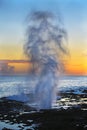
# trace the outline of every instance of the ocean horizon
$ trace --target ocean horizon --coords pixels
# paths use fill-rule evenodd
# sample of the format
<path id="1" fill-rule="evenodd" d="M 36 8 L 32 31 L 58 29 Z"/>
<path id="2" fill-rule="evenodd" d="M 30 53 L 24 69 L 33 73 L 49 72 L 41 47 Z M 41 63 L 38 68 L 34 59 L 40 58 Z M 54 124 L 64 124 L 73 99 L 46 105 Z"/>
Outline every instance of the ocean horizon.
<path id="1" fill-rule="evenodd" d="M 33 77 L 30 75 L 24 76 L 26 75 L 8 75 L 10 76 L 5 75 L 1 76 L 0 74 L 0 98 L 8 98 L 13 100 L 13 99 L 18 101 L 29 102 L 30 97 L 33 93 L 35 88 L 35 86 L 37 82 L 37 77 Z M 87 76 L 70 76 L 66 75 L 68 76 L 63 76 L 58 79 L 57 92 L 57 99 L 61 99 L 57 101 L 57 105 L 58 107 L 60 103 L 58 103 L 59 101 L 63 100 L 67 101 L 61 96 L 61 92 L 62 94 L 64 93 L 68 93 L 68 94 L 70 93 L 79 95 L 77 94 L 85 94 L 85 92 L 87 89 Z M 69 98 L 68 100 L 68 102 L 67 107 L 69 103 Z M 66 98 L 68 97 L 63 97 Z M 76 102 L 77 104 L 77 101 Z"/>

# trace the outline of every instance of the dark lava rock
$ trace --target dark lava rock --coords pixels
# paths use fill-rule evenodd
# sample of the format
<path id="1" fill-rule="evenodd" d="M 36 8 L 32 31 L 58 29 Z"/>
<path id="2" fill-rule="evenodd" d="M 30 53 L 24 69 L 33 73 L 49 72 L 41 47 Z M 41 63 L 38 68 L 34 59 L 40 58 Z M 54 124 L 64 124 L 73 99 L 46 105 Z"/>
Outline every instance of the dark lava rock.
<path id="1" fill-rule="evenodd" d="M 36 111 L 32 108 L 28 106 L 27 107 L 24 103 L 20 102 L 13 101 L 5 99 L 1 99 L 0 104 L 0 120 L 5 122 L 7 120 L 12 124 L 10 125 L 15 124 L 13 125 L 17 124 L 19 125 L 19 129 L 22 129 L 27 128 L 25 129 L 28 130 L 32 128 L 35 130 L 87 130 L 87 111 L 77 107 L 77 108 L 72 107 L 65 110 L 63 108 L 59 109 L 60 110 L 54 109 L 46 110 Z M 7 129 L 5 125 L 3 129 L 4 130 L 8 130 L 8 127 Z M 28 129 L 26 126 L 30 126 L 32 127 Z M 22 122 L 23 126 L 20 125 Z"/>
<path id="2" fill-rule="evenodd" d="M 7 128 L 5 126 L 2 130 L 12 130 Z"/>
<path id="3" fill-rule="evenodd" d="M 87 93 L 87 92 L 86 88 L 84 91 L 83 89 L 83 93 Z"/>

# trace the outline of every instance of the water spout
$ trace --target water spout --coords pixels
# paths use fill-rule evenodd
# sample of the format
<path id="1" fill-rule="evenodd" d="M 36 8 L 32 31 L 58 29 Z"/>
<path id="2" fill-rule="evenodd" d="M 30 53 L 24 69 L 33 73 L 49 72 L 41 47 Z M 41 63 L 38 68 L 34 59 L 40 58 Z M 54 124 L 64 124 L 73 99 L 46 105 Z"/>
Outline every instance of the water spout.
<path id="1" fill-rule="evenodd" d="M 30 57 L 33 64 L 33 74 L 35 77 L 35 71 L 38 71 L 38 82 L 35 87 L 34 95 L 35 101 L 37 104 L 37 108 L 40 109 L 50 109 L 52 106 L 52 102 L 55 101 L 56 101 L 56 91 L 58 80 L 59 74 L 62 69 L 61 56 L 63 56 L 64 52 L 66 54 L 67 52 L 65 48 L 64 38 L 66 37 L 66 32 L 62 26 L 62 25 L 60 22 L 59 17 L 58 17 L 52 13 L 47 11 L 35 11 L 37 12 L 33 12 L 29 15 L 27 33 L 27 38 L 26 42 L 24 46 L 25 53 L 28 57 L 29 59 Z"/>

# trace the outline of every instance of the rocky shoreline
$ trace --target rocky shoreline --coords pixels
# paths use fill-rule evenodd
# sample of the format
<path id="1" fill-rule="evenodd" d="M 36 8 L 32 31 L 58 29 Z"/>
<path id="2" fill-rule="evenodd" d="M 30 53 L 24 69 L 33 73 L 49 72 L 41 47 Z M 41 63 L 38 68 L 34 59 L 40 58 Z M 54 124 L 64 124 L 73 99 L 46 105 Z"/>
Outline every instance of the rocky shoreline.
<path id="1" fill-rule="evenodd" d="M 1 98 L 0 101 L 0 130 L 87 130 L 87 108 L 86 110 L 87 106 L 86 107 L 84 103 L 84 105 L 80 107 L 71 107 L 67 109 L 62 109 L 64 108 L 59 109 L 55 109 L 45 110 L 37 111 L 33 108 L 32 108 L 28 106 L 24 104 L 26 103 L 16 101 L 14 100 L 9 100 L 5 98 Z M 4 125 L 2 125 L 3 123 L 4 121 Z M 84 107 L 83 109 L 81 108 Z"/>

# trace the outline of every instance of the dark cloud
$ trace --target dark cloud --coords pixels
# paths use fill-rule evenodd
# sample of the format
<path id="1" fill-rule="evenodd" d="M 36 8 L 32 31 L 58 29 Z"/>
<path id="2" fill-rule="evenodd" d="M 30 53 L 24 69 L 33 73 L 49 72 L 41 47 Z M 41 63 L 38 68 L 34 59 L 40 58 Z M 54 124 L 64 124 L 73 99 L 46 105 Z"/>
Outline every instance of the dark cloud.
<path id="1" fill-rule="evenodd" d="M 13 74 L 14 72 L 14 66 L 7 65 L 9 64 L 7 63 L 0 63 L 0 74 Z"/>

